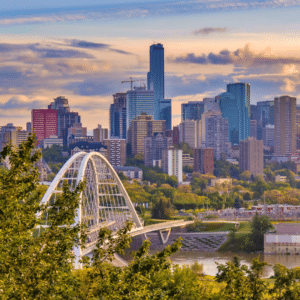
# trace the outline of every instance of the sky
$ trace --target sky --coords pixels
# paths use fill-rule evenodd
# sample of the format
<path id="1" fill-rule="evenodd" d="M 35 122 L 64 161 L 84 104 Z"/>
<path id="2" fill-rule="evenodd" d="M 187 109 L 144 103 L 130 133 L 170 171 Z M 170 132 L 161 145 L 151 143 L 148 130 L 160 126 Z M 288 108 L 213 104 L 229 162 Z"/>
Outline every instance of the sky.
<path id="1" fill-rule="evenodd" d="M 68 97 L 71 110 L 80 112 L 83 126 L 91 130 L 99 124 L 105 127 L 109 126 L 109 107 L 113 99 L 112 95 L 118 92 L 125 92 L 130 88 L 130 84 L 120 82 L 131 78 L 137 80 L 136 85 L 142 84 L 149 69 L 149 46 L 155 43 L 163 44 L 165 51 L 165 98 L 172 98 L 172 121 L 174 126 L 180 123 L 181 103 L 195 100 L 200 101 L 206 97 L 214 97 L 226 90 L 226 84 L 234 82 L 248 82 L 251 87 L 251 104 L 264 100 L 271 100 L 278 96 L 288 95 L 300 98 L 300 30 L 300 0 L 242 0 L 238 1 L 222 0 L 173 0 L 161 1 L 135 0 L 127 1 L 113 0 L 107 1 L 91 0 L 81 1 L 77 0 L 67 1 L 9 0 L 0 4 L 0 126 L 12 123 L 17 126 L 25 126 L 31 119 L 31 109 L 44 108 L 58 96 Z"/>

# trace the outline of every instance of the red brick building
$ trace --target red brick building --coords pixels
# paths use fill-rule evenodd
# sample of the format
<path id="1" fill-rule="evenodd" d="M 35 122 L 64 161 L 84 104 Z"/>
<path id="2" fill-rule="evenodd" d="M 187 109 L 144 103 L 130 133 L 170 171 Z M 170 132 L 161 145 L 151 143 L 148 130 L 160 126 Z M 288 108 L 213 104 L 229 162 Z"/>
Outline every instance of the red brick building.
<path id="1" fill-rule="evenodd" d="M 194 150 L 194 172 L 199 172 L 203 174 L 209 174 L 207 173 L 213 174 L 214 170 L 214 152 L 212 148 L 197 148 L 195 149 Z"/>
<path id="2" fill-rule="evenodd" d="M 42 141 L 46 138 L 50 138 L 50 135 L 57 135 L 57 111 L 53 109 L 33 109 L 32 112 L 32 129 L 35 133 L 38 141 Z"/>

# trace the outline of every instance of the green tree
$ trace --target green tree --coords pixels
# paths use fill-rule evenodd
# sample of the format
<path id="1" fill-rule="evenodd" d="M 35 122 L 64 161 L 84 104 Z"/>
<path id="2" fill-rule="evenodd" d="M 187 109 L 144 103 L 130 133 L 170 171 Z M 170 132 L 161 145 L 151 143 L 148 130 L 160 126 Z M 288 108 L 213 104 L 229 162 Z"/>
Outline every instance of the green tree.
<path id="1" fill-rule="evenodd" d="M 152 217 L 156 219 L 170 219 L 172 216 L 174 211 L 172 206 L 170 200 L 164 197 L 159 197 L 159 199 L 155 201 L 157 201 L 152 210 Z"/>
<path id="2" fill-rule="evenodd" d="M 252 245 L 254 251 L 262 251 L 264 246 L 264 234 L 268 232 L 268 230 L 273 228 L 272 224 L 271 223 L 270 218 L 264 215 L 259 217 L 257 213 L 253 218 L 251 224 L 251 231 L 250 238 Z"/>
<path id="3" fill-rule="evenodd" d="M 293 300 L 300 299 L 300 288 L 299 284 L 300 276 L 300 268 L 298 267 L 292 269 L 288 269 L 284 266 L 280 264 L 276 264 L 273 268 L 275 281 L 274 286 L 270 291 L 270 294 L 274 297 L 276 297 L 272 299 L 283 300 Z"/>
<path id="4" fill-rule="evenodd" d="M 27 141 L 22 143 L 17 149 L 8 144 L 1 153 L 1 160 L 8 156 L 11 166 L 10 170 L 1 170 L 0 177 L 0 289 L 1 299 L 74 299 L 77 282 L 72 274 L 74 257 L 73 246 L 79 246 L 85 239 L 85 229 L 80 225 L 74 225 L 75 212 L 78 206 L 79 194 L 83 188 L 83 184 L 79 184 L 75 191 L 70 191 L 68 185 L 64 183 L 61 196 L 50 206 L 40 206 L 42 192 L 38 187 L 38 172 L 34 165 L 40 157 L 40 152 L 33 151 L 35 144 L 35 136 L 30 136 Z M 43 224 L 46 211 L 48 216 L 47 220 L 49 226 L 43 230 L 37 230 L 38 226 Z M 38 218 L 36 214 L 41 214 L 42 218 Z"/>

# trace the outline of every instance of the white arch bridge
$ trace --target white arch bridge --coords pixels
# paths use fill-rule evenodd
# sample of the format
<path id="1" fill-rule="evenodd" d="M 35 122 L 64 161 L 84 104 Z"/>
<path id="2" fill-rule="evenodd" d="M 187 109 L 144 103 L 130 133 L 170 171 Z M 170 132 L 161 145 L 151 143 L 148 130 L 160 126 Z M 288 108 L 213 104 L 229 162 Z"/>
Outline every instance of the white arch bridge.
<path id="1" fill-rule="evenodd" d="M 134 225 L 130 232 L 130 236 L 137 236 L 148 232 L 155 231 L 159 234 L 160 239 L 163 244 L 168 240 L 171 228 L 184 226 L 193 222 L 193 221 L 186 222 L 182 220 L 167 222 L 144 227 L 141 222 L 131 201 L 122 183 L 117 174 L 106 158 L 98 152 L 79 152 L 72 156 L 64 165 L 53 180 L 41 201 L 41 204 L 45 204 L 55 202 L 56 197 L 62 192 L 63 181 L 67 181 L 72 189 L 81 181 L 86 180 L 86 185 L 83 191 L 80 195 L 80 201 L 79 206 L 75 220 L 75 224 L 84 223 L 88 226 L 88 237 L 87 242 L 84 248 L 74 247 L 76 258 L 75 266 L 79 267 L 78 262 L 82 256 L 90 254 L 95 248 L 99 231 L 104 226 L 115 232 L 119 229 L 124 227 L 126 221 L 132 221 Z M 167 236 L 163 236 L 163 231 L 167 231 Z"/>

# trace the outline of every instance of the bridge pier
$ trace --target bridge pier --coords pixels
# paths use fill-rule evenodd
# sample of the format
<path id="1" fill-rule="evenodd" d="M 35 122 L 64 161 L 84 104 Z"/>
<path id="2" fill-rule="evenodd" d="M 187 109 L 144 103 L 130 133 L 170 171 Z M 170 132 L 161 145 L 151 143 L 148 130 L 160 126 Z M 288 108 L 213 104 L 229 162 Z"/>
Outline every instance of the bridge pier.
<path id="1" fill-rule="evenodd" d="M 171 232 L 171 228 L 166 228 L 168 229 L 164 229 L 156 231 L 158 234 L 159 239 L 162 245 L 166 244 L 167 243 Z M 166 236 L 164 237 L 163 233 L 166 232 L 167 232 Z"/>

